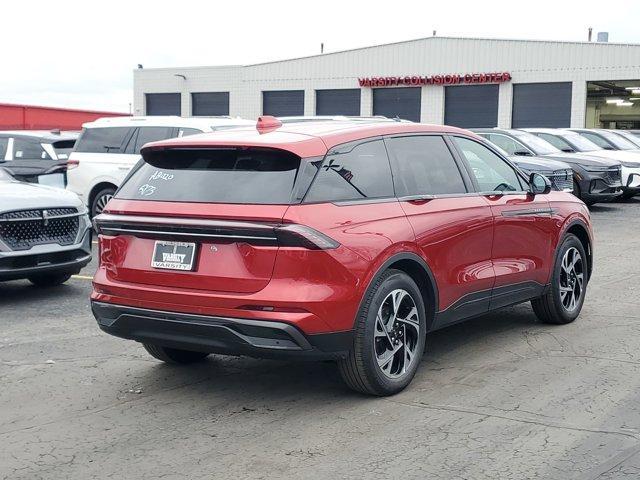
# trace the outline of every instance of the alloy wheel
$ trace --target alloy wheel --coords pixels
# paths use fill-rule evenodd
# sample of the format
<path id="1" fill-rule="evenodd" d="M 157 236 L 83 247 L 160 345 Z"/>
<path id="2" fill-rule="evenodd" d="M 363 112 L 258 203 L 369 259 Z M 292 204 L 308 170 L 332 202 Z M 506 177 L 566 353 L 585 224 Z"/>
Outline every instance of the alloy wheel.
<path id="1" fill-rule="evenodd" d="M 420 334 L 419 316 L 415 301 L 407 291 L 402 289 L 396 289 L 389 293 L 382 302 L 376 317 L 374 340 L 374 348 L 377 364 L 383 374 L 389 378 L 395 379 L 405 374 L 416 359 Z"/>
<path id="2" fill-rule="evenodd" d="M 111 193 L 107 193 L 103 195 L 102 195 L 97 199 L 95 207 L 95 215 L 102 213 L 108 202 L 113 198 L 113 194 Z"/>
<path id="3" fill-rule="evenodd" d="M 563 306 L 568 312 L 572 312 L 579 306 L 584 290 L 584 263 L 581 255 L 577 248 L 571 247 L 565 253 L 562 259 L 559 283 L 560 293 L 560 298 Z"/>

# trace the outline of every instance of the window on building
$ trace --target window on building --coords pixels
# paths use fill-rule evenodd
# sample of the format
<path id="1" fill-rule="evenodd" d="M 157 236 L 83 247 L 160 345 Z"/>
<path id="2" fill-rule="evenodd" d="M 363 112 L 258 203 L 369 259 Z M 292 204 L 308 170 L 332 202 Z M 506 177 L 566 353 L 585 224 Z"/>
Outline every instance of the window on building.
<path id="1" fill-rule="evenodd" d="M 358 200 L 370 198 L 377 198 L 394 197 L 394 192 L 391 171 L 385 147 L 381 139 L 362 143 L 350 149 L 327 155 L 310 189 L 305 198 L 305 202 L 324 202 Z"/>
<path id="2" fill-rule="evenodd" d="M 475 141 L 469 139 L 458 137 L 453 137 L 455 141 L 468 163 L 477 182 L 480 192 L 505 191 L 523 191 L 523 185 L 518 175 L 514 169 L 500 157 L 483 145 Z"/>
<path id="3" fill-rule="evenodd" d="M 409 136 L 405 137 L 398 137 L 385 140 L 393 168 L 396 191 L 398 197 L 425 194 L 429 195 L 466 193 L 466 188 L 460 172 L 452 154 L 441 136 Z"/>

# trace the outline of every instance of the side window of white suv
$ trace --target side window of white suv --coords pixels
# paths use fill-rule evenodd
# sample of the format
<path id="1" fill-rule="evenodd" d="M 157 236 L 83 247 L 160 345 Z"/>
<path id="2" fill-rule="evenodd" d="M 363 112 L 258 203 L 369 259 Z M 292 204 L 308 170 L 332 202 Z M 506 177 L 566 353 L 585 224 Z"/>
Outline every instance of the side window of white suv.
<path id="1" fill-rule="evenodd" d="M 141 148 L 147 143 L 168 139 L 174 137 L 176 134 L 176 129 L 172 127 L 139 127 L 138 130 L 134 148 L 134 153 L 139 153 Z"/>

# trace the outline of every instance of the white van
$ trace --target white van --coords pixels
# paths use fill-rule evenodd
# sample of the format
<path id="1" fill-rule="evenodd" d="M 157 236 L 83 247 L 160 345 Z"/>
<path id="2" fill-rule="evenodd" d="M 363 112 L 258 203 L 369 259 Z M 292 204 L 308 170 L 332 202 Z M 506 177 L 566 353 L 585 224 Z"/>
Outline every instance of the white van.
<path id="1" fill-rule="evenodd" d="M 140 159 L 140 149 L 146 143 L 166 139 L 243 126 L 255 126 L 255 122 L 238 118 L 224 117 L 197 117 L 185 118 L 174 116 L 148 116 L 146 117 L 117 117 L 103 118 L 83 125 L 83 130 L 68 161 L 67 174 L 67 188 L 77 194 L 87 206 L 92 217 L 100 213 L 131 169 Z"/>

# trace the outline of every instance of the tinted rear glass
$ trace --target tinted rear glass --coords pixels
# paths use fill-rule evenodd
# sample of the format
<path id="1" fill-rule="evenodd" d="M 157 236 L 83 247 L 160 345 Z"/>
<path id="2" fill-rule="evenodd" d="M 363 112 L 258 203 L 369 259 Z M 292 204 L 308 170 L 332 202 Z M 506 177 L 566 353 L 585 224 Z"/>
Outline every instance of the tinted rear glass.
<path id="1" fill-rule="evenodd" d="M 132 129 L 128 127 L 108 127 L 104 128 L 94 128 L 84 129 L 76 145 L 75 151 L 79 152 L 102 153 L 123 153 L 126 146 L 126 142 Z"/>
<path id="2" fill-rule="evenodd" d="M 300 158 L 288 152 L 270 149 L 231 149 L 190 149 L 149 152 L 145 159 L 131 175 L 117 193 L 116 198 L 139 200 L 247 204 L 291 204 L 292 191 L 300 163 Z"/>
<path id="3" fill-rule="evenodd" d="M 61 140 L 52 143 L 53 147 L 59 160 L 66 160 L 73 149 L 76 142 L 75 140 Z"/>

